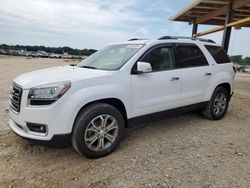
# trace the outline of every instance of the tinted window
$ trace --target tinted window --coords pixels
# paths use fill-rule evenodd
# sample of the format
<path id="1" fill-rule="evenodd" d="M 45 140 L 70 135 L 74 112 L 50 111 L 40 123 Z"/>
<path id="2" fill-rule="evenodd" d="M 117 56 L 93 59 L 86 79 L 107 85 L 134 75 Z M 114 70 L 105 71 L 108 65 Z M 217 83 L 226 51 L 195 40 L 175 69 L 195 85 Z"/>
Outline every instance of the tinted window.
<path id="1" fill-rule="evenodd" d="M 208 63 L 204 55 L 198 46 L 190 44 L 178 44 L 177 43 L 176 48 L 178 63 L 178 67 L 182 68 L 184 67 L 188 67 L 203 66 L 208 65 Z"/>
<path id="2" fill-rule="evenodd" d="M 164 70 L 173 69 L 175 60 L 174 62 L 173 48 L 171 47 L 161 47 L 154 49 L 145 55 L 140 61 L 145 62 L 146 62 L 150 63 L 152 67 L 152 71 L 160 71 Z"/>
<path id="3" fill-rule="evenodd" d="M 214 46 L 205 45 L 205 46 L 212 56 L 216 62 L 217 63 L 219 64 L 224 63 L 229 63 L 231 62 L 230 59 L 223 48 L 222 47 Z"/>

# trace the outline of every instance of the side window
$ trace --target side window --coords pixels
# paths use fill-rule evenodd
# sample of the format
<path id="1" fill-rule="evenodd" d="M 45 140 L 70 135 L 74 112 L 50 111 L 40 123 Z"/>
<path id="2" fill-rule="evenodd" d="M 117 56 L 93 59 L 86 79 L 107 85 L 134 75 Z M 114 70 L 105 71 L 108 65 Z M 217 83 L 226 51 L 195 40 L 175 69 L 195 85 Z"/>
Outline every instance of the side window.
<path id="1" fill-rule="evenodd" d="M 194 67 L 199 66 L 203 66 L 208 65 L 206 58 L 203 53 L 198 46 L 190 44 L 177 44 L 176 47 L 177 58 L 178 62 L 177 65 L 179 68 Z"/>
<path id="2" fill-rule="evenodd" d="M 175 63 L 173 49 L 172 47 L 168 47 L 164 46 L 166 47 L 161 47 L 154 49 L 146 54 L 140 61 L 145 62 L 146 62 L 150 63 L 152 67 L 152 71 L 160 71 L 172 69 L 175 67 Z"/>
<path id="3" fill-rule="evenodd" d="M 206 48 L 212 56 L 218 65 L 219 64 L 226 63 L 230 63 L 231 61 L 230 59 L 223 48 L 218 46 L 215 46 L 205 45 Z"/>

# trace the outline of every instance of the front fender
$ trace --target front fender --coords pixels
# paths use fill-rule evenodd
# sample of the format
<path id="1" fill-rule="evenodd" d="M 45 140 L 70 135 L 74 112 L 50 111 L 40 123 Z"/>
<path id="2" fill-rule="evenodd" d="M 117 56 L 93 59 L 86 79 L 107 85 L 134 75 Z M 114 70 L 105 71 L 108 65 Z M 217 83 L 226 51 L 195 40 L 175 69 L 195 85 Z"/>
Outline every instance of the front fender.
<path id="1" fill-rule="evenodd" d="M 71 121 L 71 125 L 73 125 L 75 119 L 78 113 L 82 108 L 82 107 L 91 102 L 103 99 L 113 98 L 118 99 L 124 104 L 126 110 L 127 116 L 129 119 L 132 115 L 132 107 L 130 99 L 130 90 L 119 85 L 115 84 L 103 84 L 101 85 L 91 86 L 83 88 L 78 90 L 69 97 L 70 101 L 75 104 L 74 110 L 73 111 L 71 115 L 72 119 Z"/>

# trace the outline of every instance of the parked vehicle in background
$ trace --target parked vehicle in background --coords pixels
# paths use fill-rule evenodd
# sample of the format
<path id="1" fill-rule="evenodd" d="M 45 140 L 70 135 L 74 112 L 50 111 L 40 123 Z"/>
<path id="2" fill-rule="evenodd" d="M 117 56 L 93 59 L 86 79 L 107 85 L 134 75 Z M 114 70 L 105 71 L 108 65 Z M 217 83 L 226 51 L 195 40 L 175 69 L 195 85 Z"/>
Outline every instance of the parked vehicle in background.
<path id="1" fill-rule="evenodd" d="M 36 53 L 39 53 L 39 57 L 46 58 L 50 57 L 49 56 L 49 54 L 47 52 L 43 51 L 39 51 Z"/>
<path id="2" fill-rule="evenodd" d="M 47 52 L 43 51 L 28 51 L 26 54 L 26 56 L 31 57 L 40 57 L 45 58 L 49 57 L 49 54 Z"/>
<path id="3" fill-rule="evenodd" d="M 22 50 L 11 50 L 11 55 L 16 56 L 25 56 L 26 55 L 26 51 Z"/>
<path id="4" fill-rule="evenodd" d="M 250 73 L 250 66 L 248 65 L 241 65 L 235 64 L 236 70 L 240 72 L 245 72 Z"/>
<path id="5" fill-rule="evenodd" d="M 4 50 L 6 49 L 0 49 L 0 54 L 4 55 L 8 55 L 8 53 Z"/>
<path id="6" fill-rule="evenodd" d="M 62 54 L 49 53 L 49 57 L 52 58 L 62 58 Z"/>
<path id="7" fill-rule="evenodd" d="M 113 151 L 119 143 L 126 128 L 154 118 L 164 118 L 165 114 L 181 111 L 200 110 L 207 119 L 218 120 L 224 117 L 234 90 L 235 67 L 223 49 L 210 40 L 198 39 L 188 39 L 168 36 L 155 40 L 135 40 L 109 46 L 97 52 L 81 62 L 76 66 L 64 66 L 36 71 L 21 75 L 14 80 L 10 95 L 10 116 L 9 125 L 15 133 L 25 138 L 56 144 L 60 144 L 64 141 L 70 140 L 76 151 L 90 158 L 102 157 Z"/>
<path id="8" fill-rule="evenodd" d="M 38 58 L 50 58 L 67 59 L 75 59 L 73 60 L 80 59 L 84 59 L 88 56 L 80 55 L 72 55 L 66 54 L 68 55 L 62 54 L 48 53 L 45 51 L 33 51 L 19 50 L 15 50 L 7 49 L 9 50 L 4 49 L 0 49 L 0 55 L 7 55 L 18 56 L 22 56 Z"/>

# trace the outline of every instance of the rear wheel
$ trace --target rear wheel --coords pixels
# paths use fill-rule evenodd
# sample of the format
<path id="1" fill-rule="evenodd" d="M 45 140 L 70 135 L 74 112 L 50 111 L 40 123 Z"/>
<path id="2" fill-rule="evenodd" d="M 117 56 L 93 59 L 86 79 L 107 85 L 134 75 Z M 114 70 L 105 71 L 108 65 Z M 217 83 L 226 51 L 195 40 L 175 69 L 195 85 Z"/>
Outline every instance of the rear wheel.
<path id="1" fill-rule="evenodd" d="M 207 107 L 203 112 L 203 115 L 207 118 L 213 120 L 218 120 L 224 117 L 225 114 L 227 110 L 230 98 L 230 96 L 228 92 L 225 88 L 221 87 L 217 87 L 214 91 Z"/>
<path id="2" fill-rule="evenodd" d="M 112 106 L 107 104 L 101 103 L 93 104 L 89 106 L 85 109 L 79 113 L 74 125 L 74 129 L 72 135 L 72 144 L 75 149 L 81 154 L 89 158 L 96 158 L 104 156 L 108 154 L 114 150 L 119 143 L 123 134 L 125 125 L 123 117 L 119 110 Z"/>

